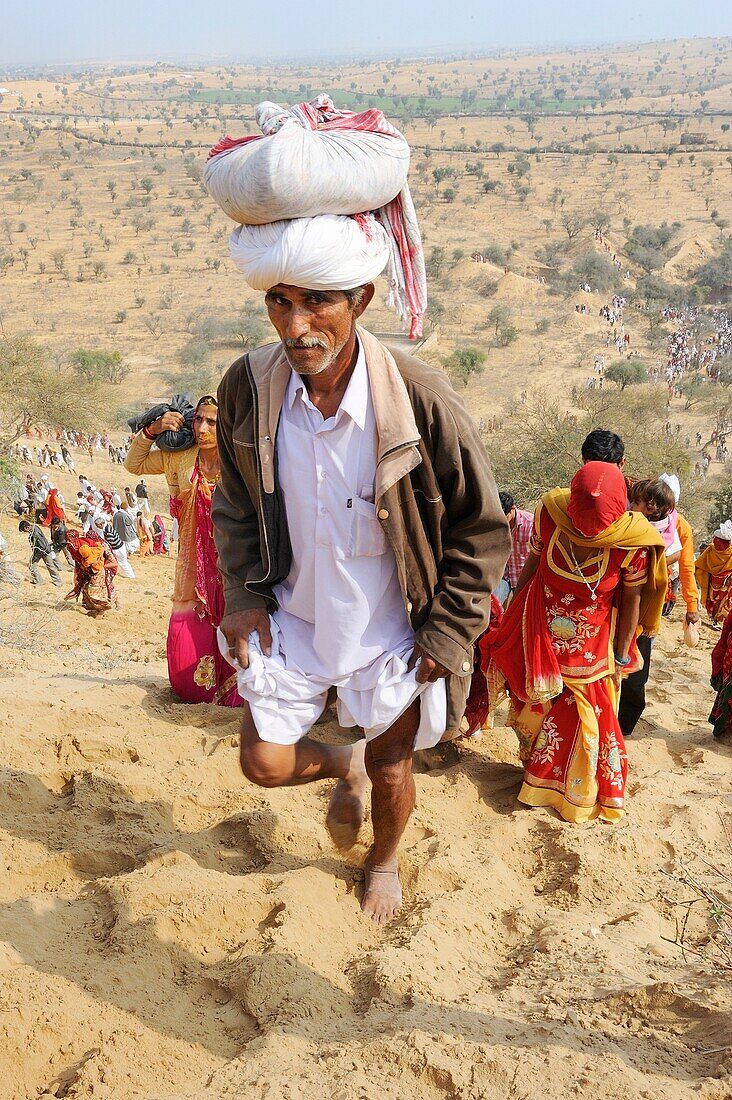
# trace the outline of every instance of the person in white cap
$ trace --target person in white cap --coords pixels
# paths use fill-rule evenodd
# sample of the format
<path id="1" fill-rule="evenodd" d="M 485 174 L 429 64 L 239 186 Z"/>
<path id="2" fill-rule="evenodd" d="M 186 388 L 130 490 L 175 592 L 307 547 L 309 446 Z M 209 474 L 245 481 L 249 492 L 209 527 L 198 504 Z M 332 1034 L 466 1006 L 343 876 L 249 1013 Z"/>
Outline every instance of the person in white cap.
<path id="1" fill-rule="evenodd" d="M 218 437 L 221 472 L 212 510 L 226 603 L 219 644 L 238 667 L 238 690 L 244 701 L 240 765 L 249 780 L 266 788 L 338 778 L 326 821 L 334 839 L 343 849 L 353 846 L 363 820 L 365 792 L 370 778 L 374 842 L 365 864 L 364 913 L 380 925 L 393 917 L 402 900 L 396 851 L 416 798 L 411 763 L 414 748 L 431 746 L 460 725 L 474 664 L 474 643 L 489 623 L 491 591 L 501 578 L 511 541 L 485 451 L 473 422 L 443 373 L 408 355 L 390 351 L 357 323 L 374 295 L 373 280 L 387 263 L 389 246 L 382 228 L 371 216 L 326 216 L 270 226 L 245 227 L 236 235 L 237 261 L 252 285 L 265 290 L 268 313 L 280 339 L 241 358 L 226 372 L 219 389 Z M 367 744 L 333 745 L 309 739 L 308 732 L 324 710 L 334 688 L 340 725 L 362 727 Z"/>

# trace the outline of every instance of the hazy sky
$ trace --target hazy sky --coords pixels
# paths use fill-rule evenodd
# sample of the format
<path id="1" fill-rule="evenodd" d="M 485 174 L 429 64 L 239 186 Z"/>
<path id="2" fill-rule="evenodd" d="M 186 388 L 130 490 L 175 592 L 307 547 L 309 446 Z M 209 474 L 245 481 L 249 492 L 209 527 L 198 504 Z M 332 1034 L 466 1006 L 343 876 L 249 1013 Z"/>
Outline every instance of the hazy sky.
<path id="1" fill-rule="evenodd" d="M 382 55 L 458 49 L 494 49 L 506 46 L 606 43 L 697 36 L 718 36 L 732 34 L 732 3 L 728 0 L 510 0 L 379 0 L 314 3 L 309 0 L 279 0 L 255 3 L 248 0 L 3 0 L 0 22 L 0 62 L 5 65 L 74 60 L 208 58 L 257 59 L 295 57 Z"/>

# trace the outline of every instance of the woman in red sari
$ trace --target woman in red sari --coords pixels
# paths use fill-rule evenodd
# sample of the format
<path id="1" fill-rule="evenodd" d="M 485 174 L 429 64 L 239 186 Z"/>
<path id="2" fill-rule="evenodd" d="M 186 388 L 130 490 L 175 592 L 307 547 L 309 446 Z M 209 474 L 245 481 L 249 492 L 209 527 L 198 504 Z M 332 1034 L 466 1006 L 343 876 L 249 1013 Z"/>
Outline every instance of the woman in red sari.
<path id="1" fill-rule="evenodd" d="M 43 526 L 50 526 L 54 518 L 58 518 L 61 523 L 66 523 L 66 518 L 64 509 L 61 503 L 59 491 L 55 487 L 50 489 L 45 504 L 45 517 L 43 520 Z"/>
<path id="2" fill-rule="evenodd" d="M 729 614 L 724 622 L 721 635 L 712 653 L 712 668 L 711 685 L 717 693 L 709 719 L 713 727 L 713 737 L 732 739 L 732 614 Z"/>
<path id="3" fill-rule="evenodd" d="M 627 763 L 624 742 L 617 718 L 617 697 L 621 676 L 643 666 L 635 642 L 638 625 L 651 636 L 658 631 L 667 584 L 665 549 L 662 538 L 641 514 L 627 512 L 626 485 L 618 466 L 590 461 L 575 474 L 570 490 L 555 490 L 545 495 L 537 509 L 529 555 L 512 602 L 499 625 L 488 632 L 481 646 L 486 659 L 492 710 L 508 692 L 511 702 L 508 722 L 518 734 L 525 773 L 518 800 L 530 806 L 553 806 L 566 821 L 579 822 L 599 817 L 613 823 L 623 816 Z"/>
<path id="4" fill-rule="evenodd" d="M 179 525 L 179 546 L 173 594 L 173 609 L 168 628 L 167 657 L 170 682 L 175 693 L 185 702 L 208 702 L 226 706 L 240 706 L 241 701 L 236 688 L 236 670 L 220 654 L 216 634 L 224 609 L 224 601 L 211 520 L 211 497 L 219 476 L 219 462 L 216 434 L 217 402 L 214 396 L 205 396 L 197 403 L 193 424 L 195 446 L 179 451 L 152 450 L 154 439 L 164 430 L 178 431 L 184 419 L 178 412 L 169 412 L 137 434 L 131 443 L 125 466 L 134 475 L 165 474 L 170 494 L 170 513 Z"/>
<path id="5" fill-rule="evenodd" d="M 155 555 L 166 554 L 169 552 L 166 529 L 162 517 L 156 513 L 153 518 L 152 524 L 153 530 L 153 552 Z"/>

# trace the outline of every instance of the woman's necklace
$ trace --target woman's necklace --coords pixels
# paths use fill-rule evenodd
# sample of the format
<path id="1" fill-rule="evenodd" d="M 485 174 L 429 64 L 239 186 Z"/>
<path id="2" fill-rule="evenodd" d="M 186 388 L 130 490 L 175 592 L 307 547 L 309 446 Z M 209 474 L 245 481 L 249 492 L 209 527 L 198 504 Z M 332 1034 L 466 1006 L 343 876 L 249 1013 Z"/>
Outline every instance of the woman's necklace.
<path id="1" fill-rule="evenodd" d="M 218 482 L 220 474 L 220 468 L 217 462 L 215 470 L 206 469 L 199 453 L 199 467 L 202 477 L 210 484 L 215 484 Z"/>
<path id="2" fill-rule="evenodd" d="M 597 603 L 597 592 L 603 576 L 601 574 L 594 586 L 586 578 L 576 558 L 571 542 L 569 544 L 569 551 L 575 567 L 574 571 L 586 586 L 590 593 L 591 603 Z"/>

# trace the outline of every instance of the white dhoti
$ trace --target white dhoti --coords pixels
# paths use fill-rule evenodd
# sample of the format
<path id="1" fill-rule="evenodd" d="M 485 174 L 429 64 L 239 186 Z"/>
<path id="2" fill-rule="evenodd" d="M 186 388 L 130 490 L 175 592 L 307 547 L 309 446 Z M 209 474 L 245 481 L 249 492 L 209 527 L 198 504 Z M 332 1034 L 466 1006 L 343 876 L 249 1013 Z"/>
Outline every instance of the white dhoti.
<path id="1" fill-rule="evenodd" d="M 324 711 L 330 687 L 336 688 L 338 723 L 345 728 L 361 726 L 368 741 L 385 732 L 416 699 L 420 699 L 420 718 L 414 748 L 420 749 L 436 746 L 445 732 L 447 707 L 445 680 L 441 679 L 433 683 L 421 684 L 416 681 L 416 669 L 408 670 L 407 666 L 414 644 L 407 638 L 399 651 L 383 654 L 366 666 L 335 681 L 303 672 L 280 650 L 280 632 L 275 621 L 271 618 L 272 650 L 270 657 L 263 654 L 257 633 L 249 635 L 249 667 L 243 670 L 237 663 L 237 686 L 240 696 L 248 703 L 257 732 L 263 741 L 285 745 L 295 744 L 306 735 Z M 227 660 L 232 661 L 225 638 L 219 629 L 218 639 L 221 652 Z"/>

